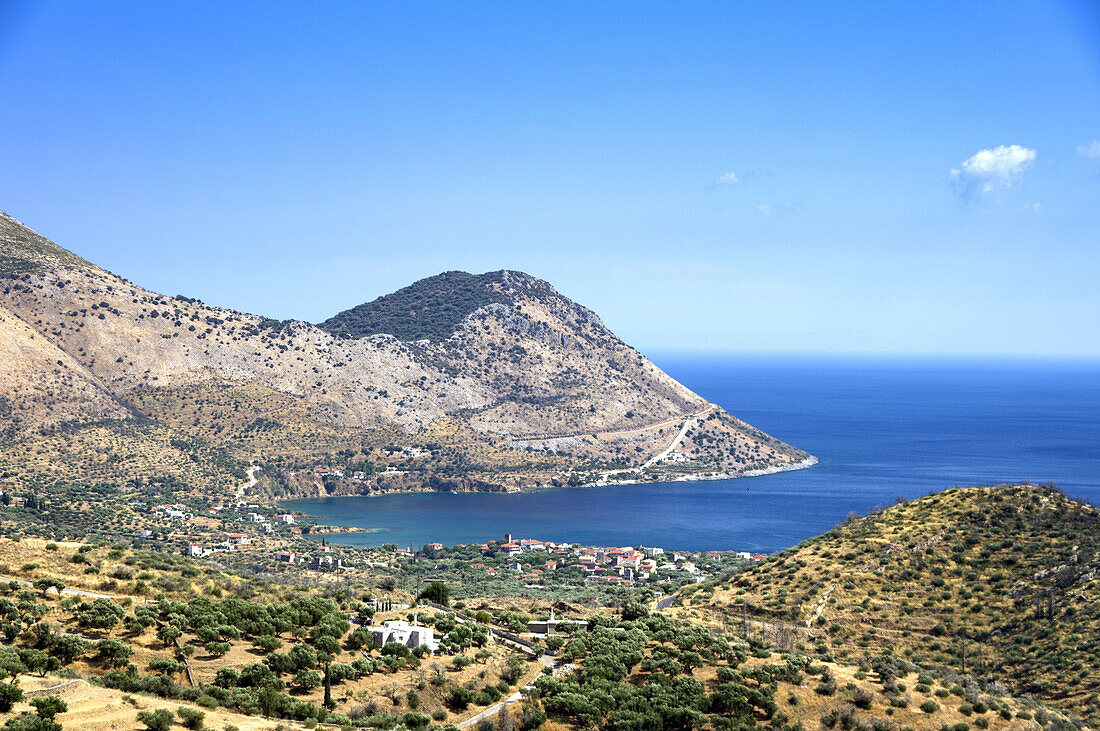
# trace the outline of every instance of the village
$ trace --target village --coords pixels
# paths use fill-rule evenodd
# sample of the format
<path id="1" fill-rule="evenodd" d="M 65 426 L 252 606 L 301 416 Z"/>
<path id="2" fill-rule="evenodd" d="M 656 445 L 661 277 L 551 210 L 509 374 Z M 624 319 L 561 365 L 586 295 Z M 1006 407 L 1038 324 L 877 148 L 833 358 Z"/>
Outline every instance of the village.
<path id="1" fill-rule="evenodd" d="M 591 547 L 526 538 L 515 539 L 507 534 L 502 541 L 491 541 L 477 546 L 477 552 L 483 557 L 504 560 L 489 564 L 479 561 L 469 563 L 469 568 L 491 577 L 506 572 L 526 581 L 539 582 L 548 574 L 564 569 L 574 569 L 583 577 L 584 585 L 644 582 L 678 574 L 682 577 L 702 579 L 711 573 L 696 564 L 700 559 L 710 562 L 732 557 L 742 561 L 761 560 L 767 556 L 746 551 L 697 553 L 670 551 L 657 547 Z M 430 557 L 446 555 L 447 551 L 441 543 L 428 543 L 422 550 Z M 408 559 L 417 556 L 411 549 L 395 549 L 395 555 Z M 453 549 L 465 549 L 466 545 L 460 544 Z"/>
<path id="2" fill-rule="evenodd" d="M 339 527 L 319 526 L 308 517 L 267 509 L 243 499 L 231 504 L 199 507 L 178 503 L 130 506 L 146 515 L 146 523 L 133 532 L 135 540 L 157 550 L 172 550 L 194 559 L 211 561 L 249 573 L 293 576 L 308 572 L 318 581 L 378 580 L 390 576 L 396 590 L 413 591 L 416 580 L 439 579 L 454 587 L 457 596 L 477 596 L 488 592 L 576 599 L 595 598 L 641 590 L 664 592 L 760 561 L 767 556 L 749 551 L 682 551 L 653 546 L 592 546 L 508 535 L 479 544 L 444 545 L 438 542 L 403 547 L 390 543 L 374 546 L 347 545 L 329 540 Z"/>

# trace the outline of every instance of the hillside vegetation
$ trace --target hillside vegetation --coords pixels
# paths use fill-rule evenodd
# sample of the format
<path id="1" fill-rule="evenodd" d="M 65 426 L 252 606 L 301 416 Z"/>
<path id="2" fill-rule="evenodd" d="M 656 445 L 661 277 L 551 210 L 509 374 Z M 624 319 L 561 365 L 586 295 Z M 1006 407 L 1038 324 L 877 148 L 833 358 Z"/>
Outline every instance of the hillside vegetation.
<path id="1" fill-rule="evenodd" d="M 530 639 L 558 656 L 544 662 L 492 636 L 489 628 L 507 626 L 516 606 L 509 600 L 479 603 L 471 620 L 421 607 L 417 621 L 432 626 L 440 641 L 440 653 L 393 643 L 380 647 L 352 619 L 375 622 L 412 616 L 410 612 L 389 610 L 389 601 L 409 601 L 360 579 L 313 588 L 230 575 L 210 564 L 114 544 L 88 544 L 0 539 L 0 572 L 25 583 L 0 583 L 0 631 L 7 639 L 0 656 L 0 719 L 46 731 L 60 730 L 33 720 L 36 709 L 21 700 L 24 692 L 45 692 L 66 701 L 53 717 L 68 730 L 150 727 L 150 711 L 163 710 L 191 729 L 229 724 L 242 728 L 362 727 L 396 731 L 450 728 L 488 708 L 489 717 L 473 726 L 479 731 L 581 728 L 623 729 L 861 729 L 885 731 L 1072 728 L 1063 717 L 1030 700 L 1013 697 L 993 684 L 920 669 L 902 659 L 879 654 L 865 663 L 817 660 L 800 651 L 771 647 L 759 637 L 650 611 L 636 601 L 623 602 L 617 616 L 587 612 L 588 626 L 564 625 L 565 635 Z M 499 702 L 530 683 L 522 700 L 501 711 Z"/>
<path id="2" fill-rule="evenodd" d="M 503 281 L 504 271 L 476 275 L 458 271 L 451 271 L 423 279 L 409 286 L 337 314 L 318 326 L 337 337 L 360 338 L 376 334 L 387 334 L 406 341 L 425 339 L 439 341 L 449 338 L 465 318 L 480 308 L 493 303 L 512 304 L 512 299 L 497 288 Z"/>
<path id="3" fill-rule="evenodd" d="M 0 271 L 14 273 L 37 273 L 53 268 L 90 267 L 87 262 L 23 225 L 7 214 L 0 210 Z"/>
<path id="4" fill-rule="evenodd" d="M 1033 696 L 1095 723 L 1100 722 L 1100 510 L 1071 499 L 1052 488 L 1030 485 L 1004 485 L 995 487 L 957 488 L 885 509 L 864 518 L 855 517 L 831 531 L 781 553 L 717 586 L 701 586 L 687 596 L 684 612 L 710 616 L 710 620 L 748 626 L 813 648 L 820 658 L 861 661 L 887 652 L 921 666 L 1002 683 L 1015 694 Z"/>

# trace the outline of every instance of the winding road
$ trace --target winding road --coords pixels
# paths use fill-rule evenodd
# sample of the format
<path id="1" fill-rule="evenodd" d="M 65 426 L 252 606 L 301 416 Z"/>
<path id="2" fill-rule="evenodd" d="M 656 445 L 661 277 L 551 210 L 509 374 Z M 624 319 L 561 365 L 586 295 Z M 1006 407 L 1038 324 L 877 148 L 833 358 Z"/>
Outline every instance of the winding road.
<path id="1" fill-rule="evenodd" d="M 235 497 L 239 500 L 245 496 L 247 490 L 251 488 L 257 484 L 257 480 L 254 474 L 261 468 L 253 463 L 247 471 L 248 482 L 238 487 Z"/>
<path id="2" fill-rule="evenodd" d="M 685 419 L 693 419 L 698 418 L 714 410 L 717 406 L 709 403 L 705 408 L 695 413 L 674 417 L 658 422 L 635 428 L 611 431 L 597 432 L 587 432 L 564 434 L 546 434 L 526 436 L 512 435 L 511 440 L 519 442 L 537 442 L 576 438 L 590 436 L 594 436 L 600 439 L 605 439 L 651 431 L 675 424 Z"/>
<path id="3" fill-rule="evenodd" d="M 718 407 L 712 404 L 700 411 L 686 417 L 680 417 L 684 419 L 680 429 L 665 449 L 653 456 L 640 466 L 600 471 L 600 475 L 605 479 L 612 475 L 627 473 L 640 473 L 657 463 L 667 458 L 681 443 L 689 430 L 702 418 Z M 671 420 L 662 424 L 674 423 L 678 420 Z M 647 427 L 638 431 L 642 431 L 653 427 Z"/>
<path id="4" fill-rule="evenodd" d="M 534 684 L 528 684 L 510 696 L 488 707 L 474 716 L 457 724 L 458 729 L 466 728 L 495 715 L 504 708 L 522 700 L 525 691 L 532 688 Z M 576 667 L 572 664 L 566 664 L 555 668 L 554 658 L 543 655 L 541 659 L 544 665 L 551 668 L 551 672 L 555 677 L 563 673 L 571 671 Z"/>
<path id="5" fill-rule="evenodd" d="M 716 407 L 712 405 L 706 409 L 698 413 L 687 418 L 684 422 L 679 432 L 666 449 L 649 459 L 640 469 L 643 470 L 665 459 L 677 448 L 684 438 L 689 430 L 705 415 L 710 413 Z"/>
<path id="6" fill-rule="evenodd" d="M 668 608 L 672 605 L 674 601 L 678 598 L 679 594 L 674 594 L 658 598 L 655 602 L 653 607 L 653 611 L 656 611 Z"/>

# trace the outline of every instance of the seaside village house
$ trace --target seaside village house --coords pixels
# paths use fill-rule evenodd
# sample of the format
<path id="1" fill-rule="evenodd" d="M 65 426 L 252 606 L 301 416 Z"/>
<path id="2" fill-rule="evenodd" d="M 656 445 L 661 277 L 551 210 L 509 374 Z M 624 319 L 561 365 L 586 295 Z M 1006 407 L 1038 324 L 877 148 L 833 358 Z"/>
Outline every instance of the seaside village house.
<path id="1" fill-rule="evenodd" d="M 555 619 L 552 607 L 549 620 L 533 620 L 528 622 L 527 629 L 528 633 L 546 635 L 553 634 L 557 634 L 559 626 L 564 623 L 569 625 L 576 626 L 583 630 L 587 629 L 587 622 L 582 620 L 563 620 Z"/>
<path id="2" fill-rule="evenodd" d="M 417 625 L 415 614 L 413 624 L 397 620 L 386 621 L 380 626 L 372 626 L 368 628 L 375 643 L 381 647 L 390 642 L 396 642 L 412 649 L 425 644 L 433 654 L 438 650 L 439 642 L 431 628 Z"/>

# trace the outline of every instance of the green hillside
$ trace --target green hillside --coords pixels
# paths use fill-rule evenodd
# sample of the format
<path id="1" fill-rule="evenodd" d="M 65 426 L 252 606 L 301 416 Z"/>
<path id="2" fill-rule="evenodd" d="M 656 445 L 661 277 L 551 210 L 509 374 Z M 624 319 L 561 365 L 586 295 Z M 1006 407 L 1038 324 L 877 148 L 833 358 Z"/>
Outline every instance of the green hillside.
<path id="1" fill-rule="evenodd" d="M 345 338 L 361 338 L 376 334 L 388 334 L 404 341 L 427 339 L 437 341 L 446 340 L 466 316 L 479 308 L 494 303 L 511 303 L 511 298 L 491 286 L 502 281 L 502 272 L 493 272 L 479 275 L 458 271 L 451 271 L 420 280 L 405 288 L 342 312 L 318 325 L 335 336 Z"/>
<path id="2" fill-rule="evenodd" d="M 1017 695 L 1032 695 L 1096 724 L 1100 722 L 1100 509 L 1071 499 L 1051 487 L 1018 485 L 953 489 L 853 519 L 831 531 L 781 553 L 718 586 L 698 588 L 687 600 L 690 607 L 736 622 L 758 622 L 767 627 L 787 626 L 802 634 L 823 658 L 858 660 L 888 651 L 926 668 L 1001 682 Z"/>

